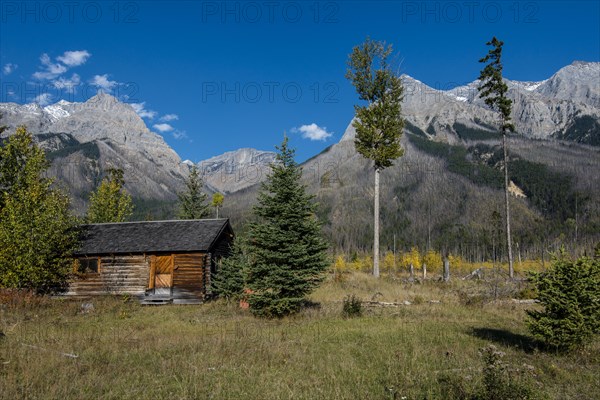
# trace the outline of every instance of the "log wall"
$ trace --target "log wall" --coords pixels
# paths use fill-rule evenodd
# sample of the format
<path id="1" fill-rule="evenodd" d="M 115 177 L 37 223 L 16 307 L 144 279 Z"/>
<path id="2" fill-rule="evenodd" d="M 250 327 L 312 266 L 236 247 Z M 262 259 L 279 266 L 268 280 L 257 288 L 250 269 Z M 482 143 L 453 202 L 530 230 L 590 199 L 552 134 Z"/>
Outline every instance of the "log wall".
<path id="1" fill-rule="evenodd" d="M 151 255 L 134 255 L 130 256 L 105 256 L 99 257 L 99 273 L 90 273 L 78 276 L 71 282 L 68 292 L 64 295 L 71 296 L 88 296 L 112 294 L 128 294 L 143 297 L 148 289 L 154 288 L 157 273 L 150 268 L 156 268 L 156 262 L 152 264 L 151 259 L 158 257 Z M 173 260 L 172 279 L 172 299 L 197 299 L 204 300 L 210 289 L 211 263 L 210 255 L 205 253 L 187 253 L 185 254 L 173 254 L 167 257 Z"/>
<path id="2" fill-rule="evenodd" d="M 66 295 L 75 296 L 87 296 L 111 294 L 126 294 L 143 296 L 148 285 L 149 269 L 149 258 L 143 255 L 123 256 L 107 256 L 99 257 L 99 273 L 87 274 L 78 277 L 72 282 Z"/>
<path id="3" fill-rule="evenodd" d="M 195 298 L 204 299 L 208 287 L 210 283 L 210 262 L 207 254 L 203 253 L 191 253 L 187 254 L 174 254 L 173 285 L 173 298 Z"/>

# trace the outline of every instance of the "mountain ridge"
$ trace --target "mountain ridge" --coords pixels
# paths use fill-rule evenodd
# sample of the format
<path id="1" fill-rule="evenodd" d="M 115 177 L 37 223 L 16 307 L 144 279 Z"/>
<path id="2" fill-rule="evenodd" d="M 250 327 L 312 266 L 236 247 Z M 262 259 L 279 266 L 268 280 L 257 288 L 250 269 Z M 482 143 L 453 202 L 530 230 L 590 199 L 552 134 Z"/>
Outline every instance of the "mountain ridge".
<path id="1" fill-rule="evenodd" d="M 0 103 L 3 123 L 12 128 L 25 123 L 54 161 L 51 170 L 71 189 L 81 207 L 86 203 L 84 192 L 92 190 L 107 167 L 118 167 L 124 170 L 128 189 L 134 196 L 149 199 L 174 200 L 176 191 L 180 190 L 193 162 L 184 160 L 167 144 L 162 136 L 151 131 L 131 106 L 108 94 L 101 92 L 84 102 L 74 103 L 63 100 L 45 107 L 35 104 Z M 519 133 L 531 139 L 563 139 L 588 144 L 600 144 L 600 80 L 594 79 L 600 72 L 600 63 L 576 61 L 544 80 L 535 82 L 506 81 L 509 86 L 508 96 L 513 100 L 513 119 Z M 497 117 L 477 95 L 477 80 L 449 90 L 437 90 L 410 76 L 402 75 L 405 88 L 403 113 L 406 123 L 406 131 L 439 142 L 457 144 L 469 139 L 493 139 L 497 133 L 495 127 Z M 231 193 L 247 189 L 260 182 L 267 176 L 269 164 L 275 159 L 275 153 L 251 148 L 242 148 L 218 155 L 196 163 L 209 191 Z M 313 175 L 323 175 L 341 159 L 356 156 L 352 143 L 356 133 L 351 120 L 340 140 L 305 162 Z"/>

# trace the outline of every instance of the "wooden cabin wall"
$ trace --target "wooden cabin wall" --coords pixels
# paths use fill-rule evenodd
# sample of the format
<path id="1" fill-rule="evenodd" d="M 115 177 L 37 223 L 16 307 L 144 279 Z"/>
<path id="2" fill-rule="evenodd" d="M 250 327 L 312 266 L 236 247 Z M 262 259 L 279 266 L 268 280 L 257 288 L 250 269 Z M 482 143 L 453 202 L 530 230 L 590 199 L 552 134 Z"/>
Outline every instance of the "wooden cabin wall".
<path id="1" fill-rule="evenodd" d="M 210 264 L 208 255 L 205 253 L 190 253 L 186 254 L 174 254 L 173 289 L 173 298 L 193 298 L 204 299 L 206 294 L 207 289 L 210 285 Z"/>
<path id="2" fill-rule="evenodd" d="M 137 255 L 127 256 L 119 255 L 117 256 L 106 256 L 100 257 L 99 273 L 85 275 L 72 282 L 66 295 L 81 296 L 87 296 L 109 294 L 119 294 L 144 295 L 146 289 L 148 284 L 149 270 L 149 257 L 142 255 Z"/>

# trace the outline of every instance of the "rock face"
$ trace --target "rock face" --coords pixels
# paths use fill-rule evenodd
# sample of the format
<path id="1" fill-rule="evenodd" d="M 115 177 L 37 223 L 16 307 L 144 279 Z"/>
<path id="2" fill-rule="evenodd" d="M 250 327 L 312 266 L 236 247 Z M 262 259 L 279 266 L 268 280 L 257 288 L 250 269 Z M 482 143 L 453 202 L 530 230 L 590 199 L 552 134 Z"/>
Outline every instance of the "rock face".
<path id="1" fill-rule="evenodd" d="M 576 62 L 561 69 L 550 78 L 540 82 L 524 82 L 505 80 L 509 88 L 508 96 L 513 100 L 512 118 L 517 132 L 523 134 L 527 137 L 542 139 L 560 138 L 590 144 L 600 144 L 600 62 Z M 497 117 L 489 112 L 482 99 L 478 97 L 477 87 L 479 82 L 475 81 L 470 84 L 439 93 L 463 103 L 464 107 L 475 106 L 468 111 L 467 124 L 473 128 L 485 130 L 496 126 Z M 419 127 L 432 133 L 444 133 L 444 129 L 440 129 L 440 124 L 447 127 L 454 122 L 462 122 L 457 118 L 450 117 L 440 120 L 430 128 L 421 121 Z M 413 111 L 408 100 L 406 110 L 406 119 L 411 122 Z M 427 87 L 425 91 L 431 92 L 435 90 Z"/>
<path id="2" fill-rule="evenodd" d="M 52 163 L 50 174 L 56 177 L 70 192 L 78 209 L 82 209 L 89 194 L 101 179 L 107 168 L 123 168 L 127 189 L 135 198 L 159 200 L 170 200 L 175 198 L 175 192 L 179 190 L 189 169 L 160 136 L 150 131 L 132 107 L 107 94 L 100 93 L 83 103 L 71 103 L 63 101 L 42 108 L 36 104 L 19 105 L 12 103 L 0 104 L 0 112 L 3 116 L 2 123 L 10 128 L 3 135 L 13 132 L 17 125 L 25 125 L 45 150 Z"/>
<path id="3" fill-rule="evenodd" d="M 544 139 L 558 138 L 589 144 L 600 144 L 600 63 L 576 62 L 561 69 L 549 79 L 539 82 L 524 82 L 505 80 L 509 88 L 508 95 L 513 101 L 512 119 L 517 132 L 529 138 Z M 497 114 L 491 111 L 478 96 L 479 80 L 450 90 L 437 90 L 407 75 L 402 75 L 405 92 L 402 111 L 406 121 L 406 129 L 410 132 L 436 140 L 451 143 L 475 137 L 484 138 L 486 133 L 495 134 L 498 123 Z M 354 129 L 350 124 L 341 141 L 353 140 L 355 134 Z"/>
<path id="4" fill-rule="evenodd" d="M 97 184 L 108 167 L 118 167 L 124 170 L 127 190 L 135 197 L 154 200 L 174 200 L 176 192 L 182 188 L 184 178 L 189 172 L 190 161 L 182 162 L 178 155 L 165 142 L 161 136 L 149 131 L 144 122 L 130 106 L 109 95 L 101 93 L 82 103 L 71 103 L 63 101 L 44 107 L 34 104 L 19 105 L 12 103 L 0 103 L 0 111 L 3 115 L 2 123 L 10 128 L 4 135 L 9 134 L 18 125 L 24 124 L 33 133 L 52 161 L 51 174 L 69 189 L 79 210 L 84 208 L 88 194 Z M 548 139 L 559 138 L 587 144 L 600 145 L 600 63 L 575 62 L 560 70 L 549 79 L 539 82 L 506 81 L 509 86 L 509 95 L 513 101 L 513 119 L 517 132 L 527 138 Z M 403 75 L 405 94 L 402 111 L 405 118 L 407 131 L 433 140 L 456 144 L 464 140 L 489 138 L 496 135 L 497 115 L 489 110 L 477 94 L 478 81 L 449 90 L 436 90 L 413 78 Z M 244 148 L 197 163 L 209 190 L 232 193 L 248 188 L 264 180 L 275 157 L 273 152 Z M 355 153 L 353 142 L 356 133 L 351 122 L 340 141 L 305 163 L 304 176 L 317 186 L 335 186 L 336 180 L 340 180 L 339 167 L 350 160 L 361 166 L 367 164 Z"/>
<path id="5" fill-rule="evenodd" d="M 573 101 L 583 103 L 596 108 L 600 108 L 600 63 L 596 62 L 591 62 L 575 61 L 570 65 L 563 68 L 535 89 L 536 92 L 546 97 Z"/>
<path id="6" fill-rule="evenodd" d="M 409 247 L 418 241 L 423 246 L 447 245 L 453 234 L 462 241 L 466 232 L 484 232 L 494 226 L 493 211 L 502 212 L 504 205 L 501 141 L 497 131 L 497 117 L 477 96 L 477 82 L 448 91 L 436 90 L 408 76 L 404 76 L 405 95 L 402 112 L 406 120 L 406 132 L 400 140 L 406 153 L 382 172 L 380 192 L 381 218 L 381 248 L 390 250 L 397 242 Z M 514 101 L 513 119 L 519 134 L 508 138 L 509 155 L 513 161 L 521 160 L 522 175 L 516 174 L 510 185 L 514 237 L 544 227 L 543 219 L 552 196 L 532 190 L 533 186 L 554 181 L 557 172 L 565 182 L 573 182 L 573 187 L 556 198 L 566 199 L 577 190 L 593 199 L 600 197 L 600 175 L 589 173 L 599 168 L 598 148 L 553 139 L 566 139 L 600 146 L 599 109 L 593 102 L 598 90 L 596 80 L 581 77 L 573 72 L 580 69 L 568 66 L 548 80 L 540 82 L 522 82 L 508 81 L 509 94 Z M 373 164 L 357 153 L 354 144 L 356 133 L 351 120 L 341 140 L 302 164 L 304 181 L 319 204 L 318 214 L 323 224 L 323 231 L 334 247 L 348 253 L 355 251 L 369 251 L 372 238 Z M 244 220 L 257 198 L 258 185 L 230 195 L 222 211 L 235 221 Z M 544 90 L 559 75 L 562 82 L 573 81 L 574 99 L 554 95 L 571 87 L 549 93 Z M 591 201 L 577 211 L 581 215 L 589 215 L 589 227 L 598 226 L 598 202 Z M 543 177 L 528 173 L 524 166 L 533 171 L 545 171 Z M 560 206 L 562 210 L 576 210 L 565 201 Z"/>
<path id="7" fill-rule="evenodd" d="M 275 159 L 275 153 L 248 148 L 243 148 L 235 151 L 227 152 L 223 154 L 198 163 L 198 167 L 201 173 L 205 183 L 211 190 L 226 193 L 230 193 L 235 192 L 253 185 L 264 180 L 269 172 L 269 166 Z"/>

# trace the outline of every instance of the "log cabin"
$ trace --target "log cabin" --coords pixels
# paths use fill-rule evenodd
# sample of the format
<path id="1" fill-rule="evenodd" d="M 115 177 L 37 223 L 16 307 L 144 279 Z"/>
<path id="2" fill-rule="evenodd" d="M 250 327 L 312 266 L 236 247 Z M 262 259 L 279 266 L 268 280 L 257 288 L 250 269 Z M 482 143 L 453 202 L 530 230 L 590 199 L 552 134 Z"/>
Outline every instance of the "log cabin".
<path id="1" fill-rule="evenodd" d="M 186 220 L 139 222 L 88 224 L 81 227 L 82 234 L 80 248 L 75 252 L 74 277 L 69 286 L 66 296 L 87 297 L 97 295 L 118 294 L 135 296 L 144 304 L 199 304 L 211 296 L 211 277 L 215 272 L 221 258 L 228 255 L 234 234 L 228 219 L 205 219 L 201 220 Z"/>

